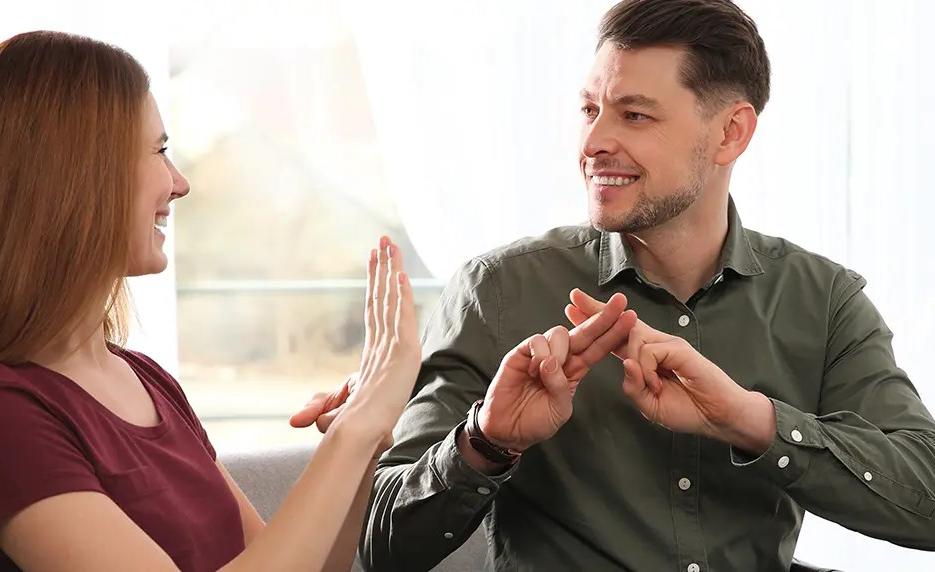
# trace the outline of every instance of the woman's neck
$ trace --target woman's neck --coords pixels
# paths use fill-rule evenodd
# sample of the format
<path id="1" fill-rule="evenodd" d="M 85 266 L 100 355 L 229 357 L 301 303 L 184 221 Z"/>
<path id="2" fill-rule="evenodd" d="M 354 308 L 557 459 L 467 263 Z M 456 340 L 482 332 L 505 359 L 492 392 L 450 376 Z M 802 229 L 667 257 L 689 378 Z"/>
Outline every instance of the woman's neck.
<path id="1" fill-rule="evenodd" d="M 75 369 L 103 369 L 114 357 L 108 348 L 104 333 L 104 325 L 101 317 L 83 319 L 79 324 L 70 334 L 55 341 L 31 358 L 32 362 L 57 371 Z"/>

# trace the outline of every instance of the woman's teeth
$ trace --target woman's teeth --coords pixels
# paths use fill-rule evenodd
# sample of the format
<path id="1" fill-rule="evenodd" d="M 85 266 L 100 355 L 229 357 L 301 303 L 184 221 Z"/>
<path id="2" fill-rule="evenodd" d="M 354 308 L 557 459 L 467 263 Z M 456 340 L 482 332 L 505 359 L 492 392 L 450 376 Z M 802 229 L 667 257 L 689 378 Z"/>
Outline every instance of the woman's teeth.
<path id="1" fill-rule="evenodd" d="M 157 228 L 163 228 L 167 227 L 167 221 L 168 217 L 159 215 L 155 217 L 155 222 L 154 226 Z"/>
<path id="2" fill-rule="evenodd" d="M 591 181 L 593 184 L 597 184 L 609 186 L 624 186 L 629 185 L 636 181 L 639 177 L 608 176 L 597 176 L 595 175 L 591 177 Z"/>

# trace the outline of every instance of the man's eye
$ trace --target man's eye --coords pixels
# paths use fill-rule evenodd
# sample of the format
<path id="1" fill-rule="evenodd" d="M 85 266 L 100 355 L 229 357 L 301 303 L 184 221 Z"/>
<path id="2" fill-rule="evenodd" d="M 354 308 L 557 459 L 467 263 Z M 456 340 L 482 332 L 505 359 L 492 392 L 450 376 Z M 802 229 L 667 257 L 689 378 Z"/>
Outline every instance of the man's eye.
<path id="1" fill-rule="evenodd" d="M 647 115 L 637 112 L 625 112 L 625 118 L 630 121 L 642 122 L 651 118 Z"/>
<path id="2" fill-rule="evenodd" d="M 598 113 L 597 109 L 593 106 L 588 105 L 581 107 L 581 111 L 587 118 L 592 119 L 596 117 Z"/>

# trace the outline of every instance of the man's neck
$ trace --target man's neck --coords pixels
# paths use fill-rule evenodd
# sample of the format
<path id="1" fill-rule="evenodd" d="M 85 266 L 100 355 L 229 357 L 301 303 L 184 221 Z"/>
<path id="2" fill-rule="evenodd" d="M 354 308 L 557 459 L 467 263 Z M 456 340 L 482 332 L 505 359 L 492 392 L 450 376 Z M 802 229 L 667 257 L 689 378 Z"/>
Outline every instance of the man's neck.
<path id="1" fill-rule="evenodd" d="M 728 193 L 707 193 L 698 198 L 693 205 L 677 217 L 659 226 L 636 233 L 624 235 L 636 260 L 637 265 L 647 278 L 663 287 L 684 303 L 710 280 L 717 270 L 729 227 L 728 216 Z"/>

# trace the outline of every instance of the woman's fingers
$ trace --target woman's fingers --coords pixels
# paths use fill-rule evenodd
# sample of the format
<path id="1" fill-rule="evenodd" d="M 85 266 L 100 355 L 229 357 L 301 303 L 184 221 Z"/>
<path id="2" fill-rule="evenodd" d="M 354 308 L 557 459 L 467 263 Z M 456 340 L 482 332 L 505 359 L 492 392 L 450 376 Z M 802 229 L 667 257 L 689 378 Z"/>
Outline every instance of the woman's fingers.
<path id="1" fill-rule="evenodd" d="M 387 237 L 381 236 L 377 248 L 371 251 L 371 256 L 368 263 L 366 308 L 365 313 L 365 335 L 359 372 L 362 378 L 374 367 L 374 361 L 378 359 L 377 350 L 381 343 L 384 329 L 383 316 L 382 310 L 384 299 L 386 263 L 386 246 L 389 241 Z"/>
<path id="2" fill-rule="evenodd" d="M 364 358 L 373 344 L 376 324 L 375 321 L 375 313 L 374 298 L 377 264 L 377 250 L 373 248 L 370 252 L 367 269 L 367 288 L 366 292 L 364 316 L 365 334 L 363 349 Z"/>
<path id="3" fill-rule="evenodd" d="M 380 246 L 377 250 L 372 282 L 371 313 L 374 325 L 372 343 L 365 351 L 362 368 L 358 377 L 363 380 L 371 379 L 373 372 L 380 368 L 389 360 L 393 360 L 396 352 L 400 349 L 405 351 L 404 361 L 408 363 L 419 358 L 418 322 L 414 305 L 414 296 L 408 275 L 404 271 L 403 251 L 391 240 L 385 236 L 380 238 Z"/>
<path id="4" fill-rule="evenodd" d="M 380 238 L 379 246 L 377 250 L 377 262 L 375 276 L 375 283 L 372 295 L 372 301 L 374 308 L 375 333 L 372 347 L 378 347 L 382 342 L 382 337 L 384 334 L 384 308 L 386 292 L 386 286 L 388 271 L 388 265 L 387 248 L 389 244 L 389 239 L 385 236 Z"/>
<path id="5" fill-rule="evenodd" d="M 384 330 L 388 336 L 395 335 L 396 314 L 398 310 L 399 292 L 397 273 L 402 269 L 402 255 L 400 250 L 392 241 L 388 241 L 386 248 L 386 253 L 388 269 L 385 279 L 384 312 L 382 316 Z"/>
<path id="6" fill-rule="evenodd" d="M 397 338 L 404 344 L 419 344 L 418 335 L 418 326 L 414 302 L 414 297 L 412 287 L 408 275 L 401 270 L 397 275 L 399 294 L 395 325 Z"/>

